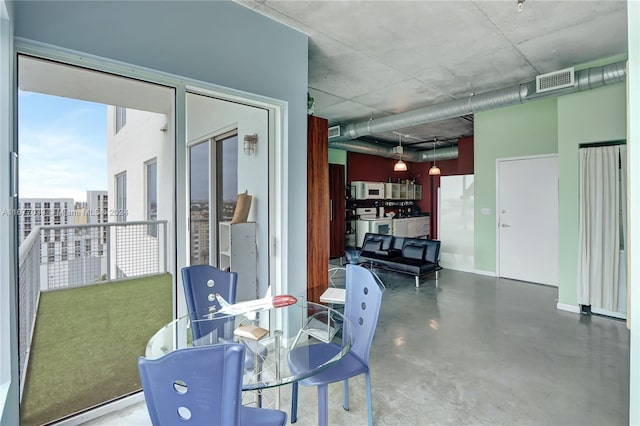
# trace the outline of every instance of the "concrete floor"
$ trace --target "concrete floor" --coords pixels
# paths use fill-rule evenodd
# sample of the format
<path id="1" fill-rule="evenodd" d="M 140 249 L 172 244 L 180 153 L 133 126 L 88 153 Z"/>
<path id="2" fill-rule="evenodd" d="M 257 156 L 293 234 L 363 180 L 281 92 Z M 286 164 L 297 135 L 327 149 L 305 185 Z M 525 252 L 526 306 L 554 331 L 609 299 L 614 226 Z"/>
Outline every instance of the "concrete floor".
<path id="1" fill-rule="evenodd" d="M 413 277 L 387 272 L 378 273 L 387 286 L 370 358 L 372 374 L 374 423 L 382 425 L 627 425 L 629 406 L 629 333 L 623 321 L 595 316 L 589 317 L 556 310 L 556 288 L 515 281 L 446 270 L 440 273 L 439 288 L 435 288 L 433 279 L 422 279 L 420 288 L 415 288 Z M 365 425 L 367 420 L 364 379 L 359 377 L 350 381 L 350 412 L 342 410 L 342 384 L 329 385 L 329 421 L 331 425 Z M 92 425 L 149 425 L 150 421 L 143 403 L 93 421 Z M 300 387 L 298 426 L 317 424 L 316 389 Z M 289 385 L 282 389 L 283 407 L 288 413 L 290 389 Z"/>

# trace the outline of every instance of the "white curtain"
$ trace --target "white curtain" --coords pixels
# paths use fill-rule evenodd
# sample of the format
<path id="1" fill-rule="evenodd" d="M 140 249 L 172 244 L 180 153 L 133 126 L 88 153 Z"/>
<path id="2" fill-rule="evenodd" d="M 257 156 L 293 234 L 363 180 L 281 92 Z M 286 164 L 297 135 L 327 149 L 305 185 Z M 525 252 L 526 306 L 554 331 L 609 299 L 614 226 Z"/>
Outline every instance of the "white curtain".
<path id="1" fill-rule="evenodd" d="M 618 283 L 620 240 L 620 191 L 619 160 L 620 146 L 603 146 L 605 147 L 580 148 L 580 192 L 579 243 L 578 301 L 582 305 L 590 305 L 594 308 L 599 308 L 614 312 L 618 312 Z"/>

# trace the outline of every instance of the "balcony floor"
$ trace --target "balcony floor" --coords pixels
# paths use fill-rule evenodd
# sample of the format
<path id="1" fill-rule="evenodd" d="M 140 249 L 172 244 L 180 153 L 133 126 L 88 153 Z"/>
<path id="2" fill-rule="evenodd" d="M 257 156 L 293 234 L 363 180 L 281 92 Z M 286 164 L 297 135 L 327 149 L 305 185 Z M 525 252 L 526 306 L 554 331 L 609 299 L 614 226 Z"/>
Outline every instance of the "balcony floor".
<path id="1" fill-rule="evenodd" d="M 172 318 L 172 279 L 169 273 L 75 288 L 41 293 L 21 407 L 21 425 L 36 425 L 45 423 L 125 394 L 141 389 L 137 365 L 138 356 L 144 355 L 146 344 L 151 335 Z"/>

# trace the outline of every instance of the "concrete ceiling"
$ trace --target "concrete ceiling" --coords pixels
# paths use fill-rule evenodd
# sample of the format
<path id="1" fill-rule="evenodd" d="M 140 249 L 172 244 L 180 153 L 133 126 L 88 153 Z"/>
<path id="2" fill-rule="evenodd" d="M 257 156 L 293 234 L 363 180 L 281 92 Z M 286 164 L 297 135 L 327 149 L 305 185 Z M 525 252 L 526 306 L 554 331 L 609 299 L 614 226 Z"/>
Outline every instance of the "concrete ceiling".
<path id="1" fill-rule="evenodd" d="M 534 80 L 537 75 L 609 57 L 625 58 L 627 53 L 626 1 L 559 1 L 525 0 L 523 10 L 518 12 L 517 0 L 487 1 L 299 1 L 236 0 L 240 4 L 309 35 L 309 93 L 315 100 L 315 115 L 328 119 L 331 125 L 366 121 Z M 431 142 L 411 146 L 420 149 L 432 149 L 434 140 L 455 142 L 458 137 L 473 135 L 473 116 L 467 116 L 373 135 L 361 139 L 397 145 L 399 133 L 404 134 L 403 143 Z"/>

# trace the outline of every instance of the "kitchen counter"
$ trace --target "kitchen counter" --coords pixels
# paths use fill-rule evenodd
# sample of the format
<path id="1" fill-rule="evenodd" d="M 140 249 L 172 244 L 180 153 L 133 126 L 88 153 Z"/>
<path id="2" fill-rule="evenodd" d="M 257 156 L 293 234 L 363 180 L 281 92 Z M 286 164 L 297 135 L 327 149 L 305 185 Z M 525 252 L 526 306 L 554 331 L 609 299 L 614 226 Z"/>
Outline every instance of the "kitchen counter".
<path id="1" fill-rule="evenodd" d="M 407 214 L 397 215 L 392 218 L 395 219 L 402 219 L 406 218 L 423 217 L 430 217 L 430 214 L 428 213 L 413 213 L 411 214 Z"/>

